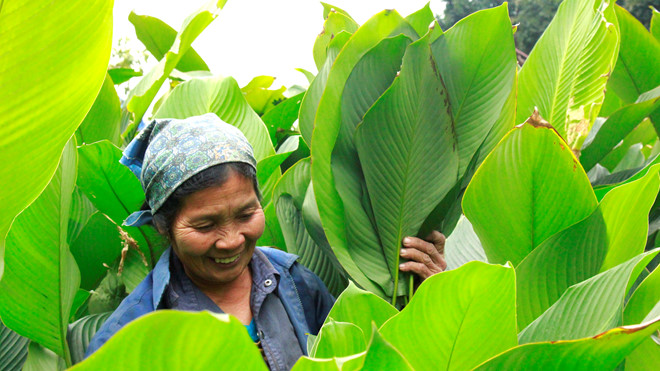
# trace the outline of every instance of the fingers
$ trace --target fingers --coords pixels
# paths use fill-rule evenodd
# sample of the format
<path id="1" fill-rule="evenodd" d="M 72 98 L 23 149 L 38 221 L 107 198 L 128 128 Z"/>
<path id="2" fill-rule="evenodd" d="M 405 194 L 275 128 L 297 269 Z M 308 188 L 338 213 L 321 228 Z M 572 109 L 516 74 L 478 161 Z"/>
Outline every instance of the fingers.
<path id="1" fill-rule="evenodd" d="M 438 231 L 433 230 L 425 239 L 425 240 L 432 243 L 436 248 L 440 254 L 444 255 L 444 251 L 446 239 L 444 235 Z"/>
<path id="2" fill-rule="evenodd" d="M 413 261 L 407 261 L 409 262 L 402 263 L 399 267 L 401 271 L 414 273 L 421 277 L 423 281 L 437 272 L 432 272 L 425 264 Z"/>
<path id="3" fill-rule="evenodd" d="M 433 242 L 428 242 L 415 237 L 407 237 L 403 239 L 403 245 L 404 249 L 414 249 L 419 251 L 428 256 L 434 264 L 446 266 L 444 256 L 444 244 L 445 238 L 441 233 L 437 232 L 439 236 L 432 234 L 434 239 Z M 422 260 L 416 260 L 419 262 L 426 262 Z"/>
<path id="4" fill-rule="evenodd" d="M 436 273 L 444 271 L 447 265 L 444 256 L 444 248 L 446 239 L 443 234 L 437 231 L 433 231 L 426 239 L 426 241 L 415 237 L 406 237 L 403 241 L 403 247 L 400 251 L 400 256 L 410 261 L 400 264 L 400 270 L 415 273 L 423 279 L 425 279 Z"/>

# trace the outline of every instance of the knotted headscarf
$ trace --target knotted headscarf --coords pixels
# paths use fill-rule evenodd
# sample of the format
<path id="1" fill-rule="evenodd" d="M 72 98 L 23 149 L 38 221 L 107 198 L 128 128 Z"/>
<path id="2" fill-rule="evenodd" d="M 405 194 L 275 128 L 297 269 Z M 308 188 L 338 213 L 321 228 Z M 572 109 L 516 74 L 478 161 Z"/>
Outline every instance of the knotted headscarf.
<path id="1" fill-rule="evenodd" d="M 256 170 L 256 162 L 251 145 L 239 129 L 222 121 L 213 113 L 182 119 L 158 119 L 153 121 L 138 134 L 126 148 L 120 162 L 131 169 L 140 180 L 150 210 L 134 212 L 123 223 L 128 226 L 141 226 L 151 221 L 153 216 L 165 202 L 175 189 L 196 174 L 212 166 L 224 163 L 237 162 L 249 164 Z"/>

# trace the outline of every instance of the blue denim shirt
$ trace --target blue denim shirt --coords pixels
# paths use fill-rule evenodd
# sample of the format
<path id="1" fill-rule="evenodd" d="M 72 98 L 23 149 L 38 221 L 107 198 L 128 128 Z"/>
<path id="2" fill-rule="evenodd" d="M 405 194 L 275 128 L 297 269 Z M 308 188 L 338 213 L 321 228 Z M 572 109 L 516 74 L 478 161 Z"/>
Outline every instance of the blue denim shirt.
<path id="1" fill-rule="evenodd" d="M 280 275 L 260 250 L 255 250 L 249 265 L 252 273 L 252 282 L 250 304 L 256 334 L 256 339 L 264 353 L 267 362 L 271 370 L 290 370 L 303 353 L 290 320 L 276 290 Z M 224 313 L 221 308 L 190 280 L 184 271 L 183 265 L 176 255 L 172 253 L 170 257 L 170 284 L 166 290 L 166 308 L 185 311 L 197 311 L 206 310 L 216 313 Z"/>
<path id="2" fill-rule="evenodd" d="M 335 300 L 320 279 L 314 274 L 296 261 L 297 256 L 275 249 L 264 247 L 257 247 L 254 253 L 261 252 L 274 269 L 273 276 L 276 272 L 279 276 L 274 282 L 272 293 L 276 292 L 284 310 L 288 316 L 302 353 L 306 355 L 307 334 L 317 334 Z M 170 284 L 171 277 L 170 268 L 170 259 L 171 249 L 168 249 L 161 257 L 155 267 L 130 295 L 126 297 L 115 311 L 102 326 L 94 336 L 87 350 L 87 357 L 100 347 L 115 333 L 129 322 L 141 316 L 159 309 L 167 309 L 167 289 Z M 255 298 L 251 297 L 251 305 Z M 267 338 L 268 334 L 260 334 Z M 254 291 L 251 296 L 256 296 Z M 259 318 L 258 313 L 254 318 Z"/>

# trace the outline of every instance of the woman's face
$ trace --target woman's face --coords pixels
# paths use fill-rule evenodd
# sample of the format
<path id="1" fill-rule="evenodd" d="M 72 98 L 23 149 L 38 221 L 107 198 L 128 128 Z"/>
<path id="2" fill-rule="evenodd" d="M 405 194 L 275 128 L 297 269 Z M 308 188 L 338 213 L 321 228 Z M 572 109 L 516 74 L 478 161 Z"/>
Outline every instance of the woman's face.
<path id="1" fill-rule="evenodd" d="M 185 271 L 194 283 L 201 287 L 221 287 L 231 283 L 238 279 L 249 278 L 249 272 L 246 268 L 252 257 L 257 241 L 264 231 L 265 220 L 262 208 L 251 181 L 232 169 L 231 174 L 223 185 L 204 189 L 186 197 L 172 227 L 173 249 L 183 264 Z"/>

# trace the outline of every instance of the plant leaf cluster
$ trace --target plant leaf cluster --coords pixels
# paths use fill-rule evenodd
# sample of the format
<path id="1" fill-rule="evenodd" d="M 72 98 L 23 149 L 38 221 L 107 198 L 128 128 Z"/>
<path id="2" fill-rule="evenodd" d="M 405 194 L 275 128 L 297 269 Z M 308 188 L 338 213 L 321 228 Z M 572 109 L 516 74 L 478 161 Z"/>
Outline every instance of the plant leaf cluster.
<path id="1" fill-rule="evenodd" d="M 449 369 L 651 369 L 660 359 L 660 350 L 652 335 L 660 329 L 660 273 L 655 269 L 660 215 L 657 198 L 660 187 L 660 74 L 659 16 L 654 11 L 649 32 L 623 8 L 604 0 L 565 0 L 522 67 L 517 65 L 510 15 L 506 4 L 472 14 L 443 31 L 427 6 L 406 17 L 387 9 L 360 25 L 345 10 L 323 3 L 323 28 L 311 50 L 318 72 L 304 71 L 310 87 L 272 88 L 274 77 L 258 76 L 241 89 L 233 78 L 214 75 L 190 44 L 216 18 L 226 1 L 210 1 L 188 17 L 178 32 L 157 18 L 133 14 L 129 17 L 146 48 L 160 61 L 121 102 L 114 88 L 136 71 L 106 70 L 110 50 L 111 8 L 106 2 L 28 3 L 19 0 L 3 2 L 0 54 L 1 99 L 10 134 L 2 135 L 5 160 L 0 256 L 0 369 L 80 368 L 211 369 L 266 369 L 262 358 L 240 323 L 230 316 L 159 311 L 130 323 L 89 359 L 82 361 L 89 340 L 118 303 L 140 283 L 167 245 L 152 227 L 121 227 L 123 220 L 145 202 L 141 187 L 129 169 L 118 164 L 121 150 L 148 118 L 184 118 L 211 112 L 243 131 L 255 150 L 267 230 L 258 243 L 287 250 L 318 275 L 338 298 L 318 335 L 309 337 L 308 354 L 295 365 L 294 370 Z M 399 271 L 399 248 L 404 236 L 424 236 L 435 228 L 445 233 L 448 270 L 420 283 Z M 90 14 L 69 27 L 60 26 L 81 10 Z M 36 58 L 29 43 L 50 53 L 46 61 Z M 171 88 L 159 98 L 156 93 L 169 78 Z M 13 68 L 26 74 L 26 80 L 10 78 Z M 64 51 L 46 47 L 54 43 L 67 45 Z M 26 81 L 49 89 L 26 88 Z"/>

